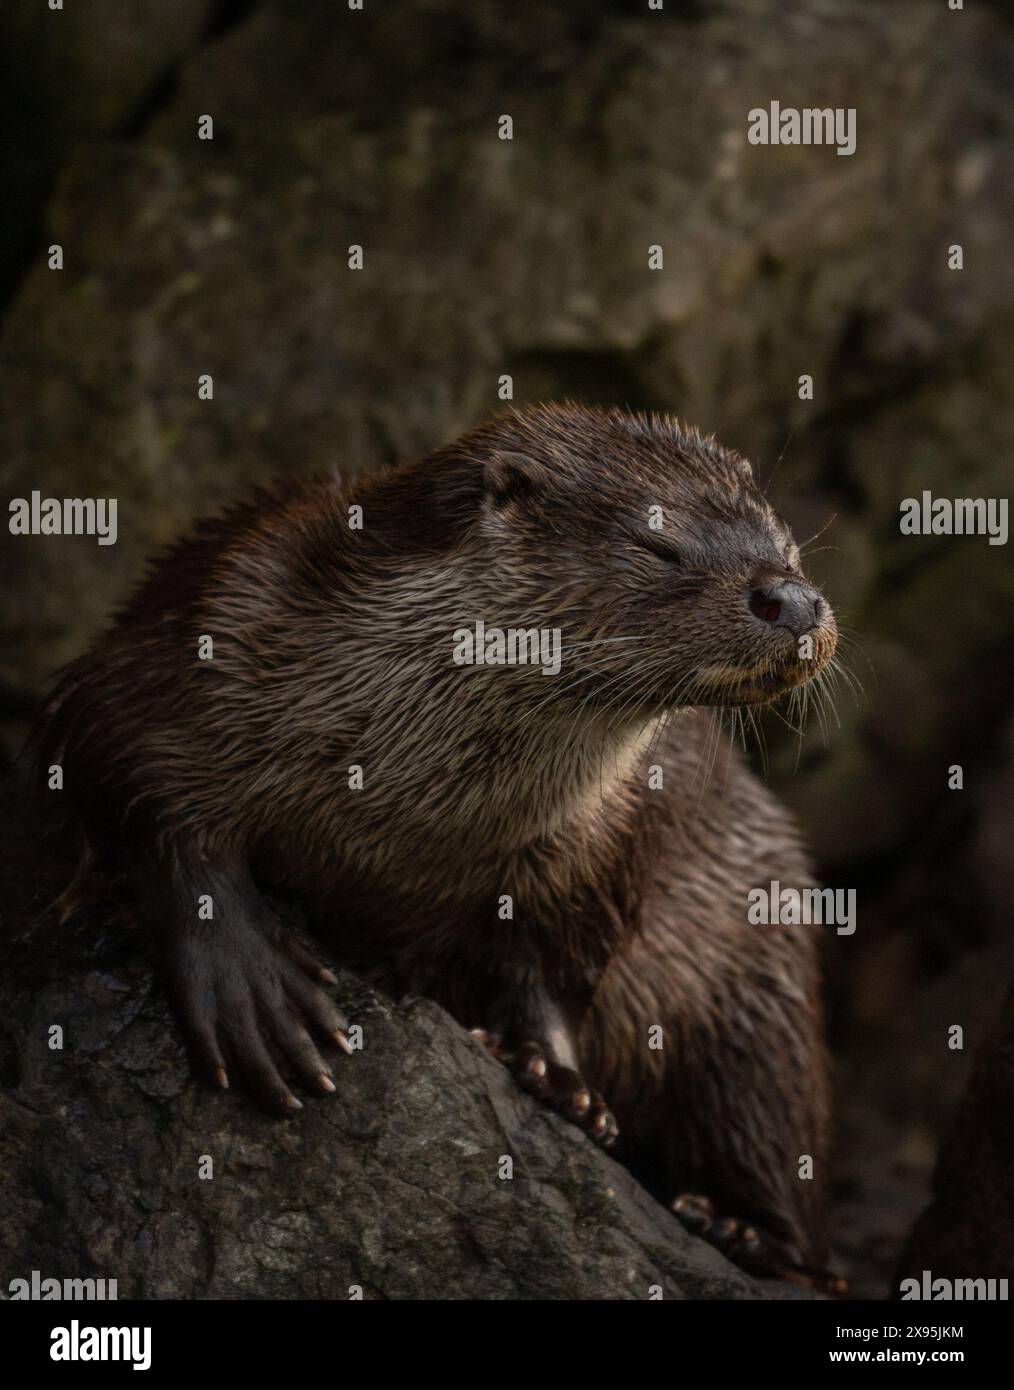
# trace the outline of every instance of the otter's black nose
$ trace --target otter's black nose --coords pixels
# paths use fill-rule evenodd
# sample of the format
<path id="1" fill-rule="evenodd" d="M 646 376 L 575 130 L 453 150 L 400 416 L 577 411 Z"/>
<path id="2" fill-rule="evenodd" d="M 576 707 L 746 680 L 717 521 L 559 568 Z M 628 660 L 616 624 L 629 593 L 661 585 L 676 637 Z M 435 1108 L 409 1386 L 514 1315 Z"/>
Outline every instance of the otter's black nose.
<path id="1" fill-rule="evenodd" d="M 805 582 L 794 580 L 784 580 L 754 588 L 750 591 L 749 604 L 752 613 L 763 621 L 777 627 L 785 627 L 797 638 L 810 631 L 819 624 L 823 602 L 818 591 Z"/>

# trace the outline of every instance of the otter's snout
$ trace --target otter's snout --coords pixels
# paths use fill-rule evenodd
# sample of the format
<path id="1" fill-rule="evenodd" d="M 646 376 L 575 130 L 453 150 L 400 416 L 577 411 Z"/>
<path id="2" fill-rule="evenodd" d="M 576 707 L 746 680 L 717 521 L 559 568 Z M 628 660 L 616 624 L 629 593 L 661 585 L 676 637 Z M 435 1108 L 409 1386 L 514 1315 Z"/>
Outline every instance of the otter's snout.
<path id="1" fill-rule="evenodd" d="M 754 586 L 749 592 L 749 606 L 752 613 L 762 621 L 776 627 L 785 627 L 794 637 L 799 638 L 819 626 L 824 610 L 824 602 L 819 592 L 805 581 L 787 578 Z"/>

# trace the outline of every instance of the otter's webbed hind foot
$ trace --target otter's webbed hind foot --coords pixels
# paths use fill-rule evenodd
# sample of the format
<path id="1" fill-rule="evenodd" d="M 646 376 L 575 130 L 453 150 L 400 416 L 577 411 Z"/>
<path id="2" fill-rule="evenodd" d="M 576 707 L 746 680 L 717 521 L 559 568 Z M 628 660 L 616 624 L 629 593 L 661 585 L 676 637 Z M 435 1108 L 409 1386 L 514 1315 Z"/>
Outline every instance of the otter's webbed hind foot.
<path id="1" fill-rule="evenodd" d="M 521 1088 L 541 1100 L 563 1117 L 583 1130 L 599 1146 L 607 1150 L 614 1145 L 618 1136 L 617 1125 L 603 1097 L 589 1086 L 575 1069 L 559 1064 L 547 1056 L 547 1049 L 535 1039 L 525 1039 L 508 1046 L 497 1036 L 484 1029 L 472 1029 L 472 1034 L 491 1054 L 505 1065 Z"/>
<path id="2" fill-rule="evenodd" d="M 846 1282 L 828 1271 L 808 1268 L 803 1262 L 802 1254 L 793 1243 L 777 1236 L 756 1223 L 717 1215 L 713 1204 L 706 1196 L 683 1194 L 673 1201 L 672 1210 L 686 1230 L 713 1245 L 746 1272 L 756 1277 L 793 1282 L 825 1294 L 839 1296 L 847 1292 Z"/>

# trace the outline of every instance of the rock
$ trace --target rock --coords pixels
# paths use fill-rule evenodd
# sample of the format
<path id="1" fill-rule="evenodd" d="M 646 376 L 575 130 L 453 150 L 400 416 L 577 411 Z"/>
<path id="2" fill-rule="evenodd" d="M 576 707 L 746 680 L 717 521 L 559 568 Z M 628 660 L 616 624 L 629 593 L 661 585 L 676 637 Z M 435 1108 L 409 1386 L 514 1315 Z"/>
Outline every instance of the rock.
<path id="1" fill-rule="evenodd" d="M 669 1299 L 798 1297 L 793 1287 L 753 1282 L 697 1239 L 573 1127 L 542 1109 L 440 1007 L 419 999 L 393 1004 L 343 973 L 339 996 L 364 1031 L 364 1050 L 337 1063 L 339 1091 L 332 1099 L 306 1099 L 306 1109 L 292 1122 L 263 1117 L 238 1093 L 224 1094 L 192 1079 L 173 1019 L 132 932 L 95 919 L 60 928 L 42 907 L 59 875 L 32 831 L 14 826 L 0 876 L 5 895 L 0 977 L 0 1172 L 4 1195 L 0 1226 L 0 1283 L 32 1276 L 117 1279 L 119 1298 L 345 1298 L 359 1284 L 365 1298 L 647 1298 L 653 1284 Z M 497 1176 L 503 1155 L 513 1159 L 512 1181 Z M 63 1050 L 49 1049 L 50 1030 L 63 1029 Z M 199 1176 L 210 1160 L 212 1180 Z"/>
<path id="2" fill-rule="evenodd" d="M 132 126 L 142 119 L 146 102 L 154 97 L 176 62 L 211 23 L 220 7 L 217 0 L 175 0 L 170 9 L 154 0 L 91 0 L 83 6 L 69 0 L 58 11 L 42 0 L 6 0 L 0 12 L 0 39 L 5 59 L 5 80 L 0 89 L 0 121 L 5 132 L 24 131 L 28 139 L 7 138 L 0 150 L 0 182 L 4 188 L 17 187 L 18 196 L 9 200 L 0 231 L 0 286 L 4 289 L 33 230 L 54 174 L 81 141 Z"/>
<path id="3" fill-rule="evenodd" d="M 898 1278 L 913 1277 L 921 1280 L 923 1272 L 950 1279 L 1014 1278 L 1014 1191 L 1010 1182 L 1014 1163 L 1014 990 L 1012 986 L 989 1041 L 978 1051 L 971 1080 L 954 1122 L 940 1152 L 933 1178 L 933 1201 L 917 1222 L 900 1262 Z"/>
<path id="4" fill-rule="evenodd" d="M 854 1299 L 897 1297 L 898 1261 L 920 1212 L 928 1205 L 934 1166 L 944 1137 L 952 1130 L 971 1077 L 972 1059 L 991 1034 L 997 983 L 1010 973 L 1010 949 L 1006 942 L 988 950 L 968 951 L 946 971 L 912 986 L 920 977 L 907 959 L 925 945 L 915 932 L 884 931 L 863 955 L 850 988 L 855 1018 L 849 1046 L 836 1048 L 834 1179 L 831 1206 L 836 1262 Z M 975 1171 L 974 1163 L 967 1172 L 954 1175 L 954 1195 L 967 1202 Z M 949 1047 L 949 1029 L 956 1023 L 964 1028 L 964 1050 Z M 921 918 L 918 926 L 925 935 L 931 923 Z"/>
<path id="5" fill-rule="evenodd" d="M 983 789 L 983 804 L 975 850 L 975 860 L 990 921 L 1000 940 L 1006 941 L 1011 905 L 1014 900 L 1014 862 L 1011 855 L 1011 845 L 1014 841 L 1014 717 L 1011 717 L 997 740 L 989 774 Z"/>

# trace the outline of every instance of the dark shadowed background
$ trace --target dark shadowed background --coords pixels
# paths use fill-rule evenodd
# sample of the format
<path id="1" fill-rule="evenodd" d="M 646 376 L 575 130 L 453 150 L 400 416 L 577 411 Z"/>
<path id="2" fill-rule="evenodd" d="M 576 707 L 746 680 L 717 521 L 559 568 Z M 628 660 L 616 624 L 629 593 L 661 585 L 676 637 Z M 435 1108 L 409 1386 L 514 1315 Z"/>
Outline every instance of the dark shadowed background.
<path id="1" fill-rule="evenodd" d="M 3 225 L 0 229 L 0 496 L 117 496 L 119 543 L 4 535 L 0 698 L 10 759 L 47 677 L 98 631 L 152 549 L 253 481 L 337 467 L 352 474 L 435 447 L 499 407 L 498 377 L 512 375 L 516 403 L 562 398 L 673 411 L 746 454 L 802 542 L 816 533 L 807 564 L 837 608 L 861 699 L 843 698 L 824 738 L 814 720 L 801 747 L 769 716 L 770 779 L 801 816 L 826 882 L 858 891 L 858 932 L 828 944 L 828 968 L 839 1134 L 834 1220 L 839 1261 L 861 1291 L 880 1292 L 926 1189 L 939 1134 L 958 1104 L 972 1049 L 1000 1004 L 1010 969 L 1006 915 L 1014 879 L 1014 573 L 1007 550 L 978 537 L 901 537 L 897 508 L 908 495 L 1007 497 L 1014 439 L 1014 81 L 1012 5 L 976 3 L 956 14 L 941 0 L 670 0 L 658 14 L 643 1 L 367 0 L 363 13 L 331 0 L 102 0 L 52 13 L 41 0 L 5 0 L 0 15 Z M 748 145 L 747 111 L 775 99 L 785 106 L 856 107 L 857 151 Z M 967 1030 L 963 1054 L 946 1046 L 951 1024 Z M 664 247 L 664 270 L 648 271 L 648 246 Z M 198 400 L 197 379 L 212 374 L 215 399 Z M 496 138 L 500 115 L 513 116 L 513 142 Z M 363 246 L 365 269 L 348 270 L 349 245 Z M 201 115 L 214 117 L 214 141 L 196 138 Z M 814 377 L 814 401 L 797 399 L 802 373 Z M 964 766 L 964 790 L 948 790 L 950 765 Z M 63 246 L 64 270 L 47 268 L 51 244 Z M 951 245 L 963 246 L 964 270 L 947 268 Z"/>

